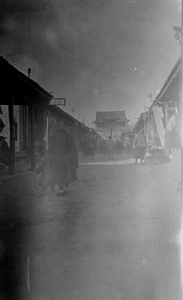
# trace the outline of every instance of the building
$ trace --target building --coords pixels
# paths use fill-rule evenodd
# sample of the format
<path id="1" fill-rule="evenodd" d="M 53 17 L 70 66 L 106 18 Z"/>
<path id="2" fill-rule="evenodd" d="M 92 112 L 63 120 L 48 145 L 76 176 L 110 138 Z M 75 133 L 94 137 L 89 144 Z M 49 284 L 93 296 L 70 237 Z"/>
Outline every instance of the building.
<path id="1" fill-rule="evenodd" d="M 96 120 L 94 121 L 95 127 L 96 132 L 102 135 L 102 137 L 106 139 L 110 136 L 115 140 L 120 140 L 123 132 L 127 129 L 128 124 L 129 120 L 127 120 L 125 110 L 121 111 L 110 111 L 96 112 Z"/>
<path id="2" fill-rule="evenodd" d="M 31 168 L 35 170 L 35 158 L 36 140 L 44 139 L 45 127 L 46 110 L 53 95 L 51 95 L 30 78 L 18 70 L 5 59 L 0 56 L 0 64 L 2 76 L 1 77 L 1 96 L 0 103 L 1 111 L 0 118 L 5 125 L 1 132 L 1 136 L 6 136 L 10 149 L 10 159 L 9 170 L 10 174 L 14 174 L 14 166 L 15 158 L 22 155 L 28 156 L 31 164 Z"/>
<path id="3" fill-rule="evenodd" d="M 149 109 L 144 118 L 144 129 L 146 137 L 147 144 L 149 148 L 153 148 L 164 149 L 165 143 L 165 130 L 169 119 L 174 113 L 177 106 L 181 103 L 182 95 L 182 79 L 181 62 L 181 58 L 179 58 L 176 63 L 156 98 Z"/>
<path id="4" fill-rule="evenodd" d="M 147 153 L 149 161 L 153 162 L 166 161 L 165 152 L 165 132 L 169 119 L 175 112 L 177 107 L 181 104 L 182 98 L 182 79 L 181 62 L 181 58 L 179 58 L 170 73 L 160 91 L 148 110 L 147 112 L 141 114 L 136 123 L 133 129 L 134 134 L 138 134 L 142 130 L 144 130 L 147 146 Z"/>

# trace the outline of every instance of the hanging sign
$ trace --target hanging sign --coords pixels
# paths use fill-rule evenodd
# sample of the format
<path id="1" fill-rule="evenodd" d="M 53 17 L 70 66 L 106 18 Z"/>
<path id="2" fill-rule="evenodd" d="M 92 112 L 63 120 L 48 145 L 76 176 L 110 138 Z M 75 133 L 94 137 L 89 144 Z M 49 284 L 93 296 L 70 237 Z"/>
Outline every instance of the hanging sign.
<path id="1" fill-rule="evenodd" d="M 54 98 L 50 101 L 50 105 L 65 106 L 66 104 L 66 98 Z"/>

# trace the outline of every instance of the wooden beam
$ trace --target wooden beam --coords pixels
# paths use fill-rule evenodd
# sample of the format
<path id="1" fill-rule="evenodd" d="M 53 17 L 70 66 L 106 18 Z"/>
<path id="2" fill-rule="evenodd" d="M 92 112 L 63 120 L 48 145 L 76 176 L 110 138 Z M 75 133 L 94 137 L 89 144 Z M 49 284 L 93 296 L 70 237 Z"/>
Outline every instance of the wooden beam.
<path id="1" fill-rule="evenodd" d="M 13 109 L 14 99 L 12 94 L 10 103 L 8 107 L 9 112 L 9 116 L 10 132 L 10 150 L 9 167 L 9 174 L 12 175 L 15 173 L 15 166 L 14 168 L 15 160 L 15 136 L 14 119 L 14 113 Z"/>
<path id="2" fill-rule="evenodd" d="M 30 147 L 31 153 L 31 170 L 35 170 L 36 169 L 36 165 L 35 150 L 35 126 L 34 122 L 35 124 L 34 111 L 34 106 L 30 106 L 30 135 L 31 143 Z"/>

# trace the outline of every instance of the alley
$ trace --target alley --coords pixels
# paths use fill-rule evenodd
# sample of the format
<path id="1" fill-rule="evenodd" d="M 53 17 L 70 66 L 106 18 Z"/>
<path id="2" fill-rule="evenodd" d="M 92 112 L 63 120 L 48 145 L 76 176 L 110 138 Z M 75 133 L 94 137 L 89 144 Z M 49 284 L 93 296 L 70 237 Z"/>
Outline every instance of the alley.
<path id="1" fill-rule="evenodd" d="M 32 197 L 27 191 L 27 210 L 24 210 L 22 223 L 26 237 L 26 248 L 24 240 L 24 263 L 29 258 L 30 270 L 30 292 L 27 292 L 26 276 L 22 276 L 22 295 L 19 299 L 33 299 L 40 300 L 55 299 L 71 300 L 75 299 L 82 300 L 143 300 L 177 300 L 181 298 L 179 233 L 181 225 L 181 202 L 180 195 L 176 190 L 176 182 L 172 181 L 170 164 L 135 166 L 131 159 L 121 162 L 93 162 L 81 164 L 78 171 L 78 181 L 71 186 L 69 195 L 61 198 L 56 197 L 49 192 L 44 198 L 36 197 L 31 205 L 28 199 Z M 21 225 L 16 231 L 22 230 Z"/>

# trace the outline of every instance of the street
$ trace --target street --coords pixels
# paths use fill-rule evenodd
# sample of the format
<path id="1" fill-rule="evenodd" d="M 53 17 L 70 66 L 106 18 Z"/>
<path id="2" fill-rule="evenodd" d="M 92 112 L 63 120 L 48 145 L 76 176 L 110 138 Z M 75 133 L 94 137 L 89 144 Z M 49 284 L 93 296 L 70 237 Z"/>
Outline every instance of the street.
<path id="1" fill-rule="evenodd" d="M 183 177 L 182 108 L 182 0 L 147 1 L 143 0 L 39 0 L 13 1 L 1 0 L 0 50 L 1 88 L 0 113 L 0 300 L 183 300 Z"/>
<path id="2" fill-rule="evenodd" d="M 24 209 L 20 205 L 13 210 L 14 226 L 11 230 L 11 242 L 13 236 L 21 236 L 20 246 L 13 242 L 9 243 L 16 250 L 23 254 L 21 260 L 23 265 L 21 281 L 17 299 L 27 299 L 44 300 L 55 299 L 71 300 L 75 299 L 82 300 L 167 300 L 182 299 L 179 234 L 181 227 L 181 196 L 176 190 L 176 183 L 172 180 L 170 163 L 153 165 L 134 165 L 132 158 L 124 161 L 104 162 L 82 162 L 78 170 L 78 180 L 70 188 L 69 195 L 62 197 L 57 197 L 48 191 L 47 195 L 39 198 L 34 190 L 35 195 L 33 200 L 31 184 L 24 193 Z M 15 186 L 14 195 L 20 193 L 20 189 Z M 21 222 L 17 221 L 17 216 L 21 217 Z M 5 190 L 8 183 L 4 183 Z"/>

